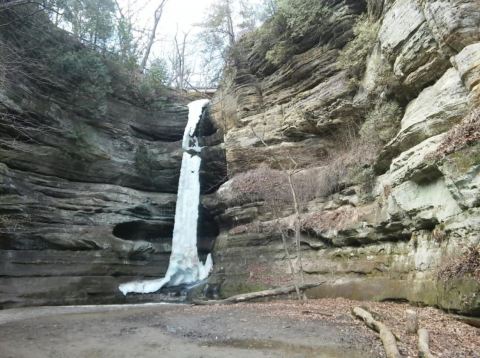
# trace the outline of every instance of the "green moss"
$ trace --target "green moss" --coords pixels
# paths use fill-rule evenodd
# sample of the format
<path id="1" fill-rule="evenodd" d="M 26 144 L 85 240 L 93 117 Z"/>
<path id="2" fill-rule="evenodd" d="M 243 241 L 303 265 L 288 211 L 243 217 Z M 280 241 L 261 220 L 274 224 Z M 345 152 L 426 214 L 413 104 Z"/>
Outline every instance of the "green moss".
<path id="1" fill-rule="evenodd" d="M 466 276 L 461 278 L 447 281 L 448 282 L 438 282 L 437 287 L 437 302 L 431 301 L 426 303 L 433 304 L 437 304 L 446 309 L 450 309 L 462 313 L 474 315 L 480 314 L 480 283 L 472 277 Z"/>
<path id="2" fill-rule="evenodd" d="M 73 144 L 67 148 L 68 155 L 75 161 L 72 164 L 81 169 L 85 169 L 83 162 L 87 162 L 89 163 L 96 160 L 107 160 L 111 159 L 109 155 L 103 151 L 97 146 L 95 136 L 93 135 L 91 127 L 79 124 L 75 124 L 75 126 L 71 132 L 70 138 Z"/>

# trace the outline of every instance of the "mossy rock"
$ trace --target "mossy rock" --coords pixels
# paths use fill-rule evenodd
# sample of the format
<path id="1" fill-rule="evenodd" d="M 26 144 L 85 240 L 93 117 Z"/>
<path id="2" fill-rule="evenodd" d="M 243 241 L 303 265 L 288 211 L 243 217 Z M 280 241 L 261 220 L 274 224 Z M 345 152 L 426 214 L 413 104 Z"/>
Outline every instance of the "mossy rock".
<path id="1" fill-rule="evenodd" d="M 480 316 L 480 282 L 470 276 L 466 276 L 456 279 L 450 280 L 446 282 L 439 282 L 437 290 L 438 298 L 438 304 L 443 308 L 448 310 L 449 309 L 459 313 L 476 316 Z"/>

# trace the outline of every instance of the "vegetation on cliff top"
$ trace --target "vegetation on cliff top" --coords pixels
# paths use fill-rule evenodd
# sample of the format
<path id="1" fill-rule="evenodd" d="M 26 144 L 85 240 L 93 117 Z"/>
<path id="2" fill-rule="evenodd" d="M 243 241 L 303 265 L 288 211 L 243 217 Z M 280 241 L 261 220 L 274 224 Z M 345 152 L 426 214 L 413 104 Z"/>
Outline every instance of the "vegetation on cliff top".
<path id="1" fill-rule="evenodd" d="M 332 9 L 320 1 L 314 2 L 307 0 L 277 0 L 274 14 L 258 29 L 247 35 L 244 41 L 249 42 L 253 42 L 253 46 L 260 56 L 264 58 L 272 65 L 277 67 L 282 64 L 293 55 L 298 53 L 305 46 L 305 42 L 315 42 L 324 29 L 331 22 Z M 305 36 L 308 32 L 309 36 Z"/>
<path id="2" fill-rule="evenodd" d="M 153 104 L 158 97 L 165 93 L 165 73 L 161 62 L 153 61 L 150 70 L 144 74 L 140 73 L 137 56 L 133 51 L 134 43 L 123 22 L 115 23 L 113 13 L 114 7 L 98 0 L 86 1 L 50 1 L 43 5 L 29 4 L 0 10 L 0 22 L 2 26 L 0 37 L 0 50 L 3 55 L 0 61 L 0 71 L 3 85 L 29 81 L 39 86 L 62 90 L 76 108 L 101 115 L 106 112 L 106 98 L 113 93 L 118 96 L 146 105 Z M 60 29 L 56 24 L 63 20 L 72 29 L 72 33 Z M 59 19 L 60 10 L 63 17 Z M 85 7 L 78 8 L 83 3 Z"/>

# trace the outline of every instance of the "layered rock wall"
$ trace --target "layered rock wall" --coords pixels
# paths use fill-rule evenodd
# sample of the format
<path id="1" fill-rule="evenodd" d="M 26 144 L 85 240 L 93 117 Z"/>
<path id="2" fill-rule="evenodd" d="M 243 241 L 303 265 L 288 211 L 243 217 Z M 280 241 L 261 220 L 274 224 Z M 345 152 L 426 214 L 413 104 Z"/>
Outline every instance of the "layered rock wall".
<path id="1" fill-rule="evenodd" d="M 117 288 L 120 283 L 137 279 L 162 277 L 166 271 L 170 254 L 178 182 L 182 157 L 181 142 L 188 115 L 187 100 L 168 90 L 152 104 L 146 104 L 115 92 L 108 96 L 104 111 L 91 111 L 80 105 L 95 100 L 89 97 L 72 99 L 76 89 L 74 84 L 65 84 L 47 69 L 45 81 L 40 81 L 34 76 L 23 76 L 30 68 L 10 73 L 0 86 L 0 307 L 24 305 L 107 303 L 127 301 Z M 222 161 L 222 149 L 215 146 L 215 127 L 206 119 L 199 130 L 206 143 L 205 155 L 208 159 L 202 169 L 202 192 L 215 189 L 222 171 L 211 167 Z M 212 242 L 218 232 L 210 214 L 202 207 L 199 231 L 199 252 L 203 254 L 210 251 Z M 143 300 L 139 295 L 128 300 Z"/>
<path id="2" fill-rule="evenodd" d="M 444 280 L 438 279 L 438 272 L 466 250 L 479 244 L 480 210 L 479 206 L 480 150 L 477 125 L 471 141 L 452 150 L 445 150 L 460 130 L 455 126 L 471 117 L 471 123 L 478 123 L 480 119 L 475 110 L 479 105 L 480 4 L 476 1 L 411 0 L 373 1 L 366 2 L 330 1 L 334 18 L 326 35 L 272 70 L 265 70 L 267 60 L 259 54 L 255 41 L 247 38 L 239 46 L 240 59 L 230 69 L 213 107 L 215 122 L 224 128 L 229 180 L 215 194 L 205 198 L 205 204 L 216 213 L 221 230 L 215 246 L 215 272 L 210 281 L 224 295 L 291 282 L 289 272 L 278 230 L 261 230 L 266 226 L 277 223 L 270 207 L 261 201 L 241 202 L 235 198 L 233 183 L 238 175 L 263 166 L 284 167 L 294 158 L 295 168 L 313 172 L 326 168 L 333 158 L 342 156 L 345 150 L 345 129 L 361 127 L 368 113 L 379 103 L 397 103 L 402 114 L 391 126 L 397 133 L 374 153 L 374 160 L 362 168 L 371 174 L 367 179 L 353 179 L 346 175 L 334 191 L 310 201 L 302 217 L 302 253 L 304 270 L 308 281 L 326 280 L 325 284 L 307 293 L 312 297 L 345 297 L 361 299 L 406 300 L 469 313 L 480 313 L 480 287 L 478 281 L 468 275 Z M 352 28 L 363 12 L 368 14 L 369 18 L 379 29 L 359 81 L 353 81 L 350 73 L 339 65 L 339 55 L 346 44 L 353 39 Z M 373 154 L 353 142 L 352 151 L 359 161 Z M 283 221 L 291 224 L 292 206 L 282 208 Z"/>

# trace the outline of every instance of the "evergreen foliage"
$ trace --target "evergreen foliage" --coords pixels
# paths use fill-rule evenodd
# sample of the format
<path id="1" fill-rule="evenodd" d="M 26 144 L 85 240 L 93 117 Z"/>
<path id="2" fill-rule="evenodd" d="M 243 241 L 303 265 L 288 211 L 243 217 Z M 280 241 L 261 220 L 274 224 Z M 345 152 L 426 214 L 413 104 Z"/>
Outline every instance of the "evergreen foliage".
<path id="1" fill-rule="evenodd" d="M 79 38 L 87 41 L 94 47 L 99 46 L 105 49 L 109 41 L 112 37 L 115 29 L 115 4 L 113 0 L 57 0 L 57 7 L 62 8 L 63 12 L 63 20 L 70 24 L 73 34 Z"/>
<path id="2" fill-rule="evenodd" d="M 83 104 L 87 109 L 91 110 L 98 111 L 103 115 L 106 111 L 106 98 L 111 92 L 111 79 L 110 74 L 105 62 L 99 54 L 88 49 L 81 48 L 77 50 L 72 50 L 61 54 L 53 60 L 52 66 L 55 74 L 72 84 L 74 91 L 72 98 L 77 104 Z M 87 101 L 81 100 L 81 96 L 89 98 Z"/>
<path id="3" fill-rule="evenodd" d="M 154 102 L 156 97 L 164 91 L 167 76 L 164 63 L 152 62 L 152 68 L 145 75 L 140 73 L 138 65 L 138 54 L 131 24 L 126 18 L 115 19 L 115 11 L 114 2 L 110 0 L 50 0 L 41 5 L 31 4 L 16 7 L 12 10 L 5 10 L 0 13 L 0 24 L 2 28 L 0 35 L 0 51 L 10 54 L 0 59 L 0 69 L 7 68 L 7 57 L 16 65 L 16 71 L 0 71 L 0 79 L 9 79 L 11 84 L 23 79 L 35 82 L 39 86 L 48 86 L 62 90 L 71 96 L 69 101 L 79 110 L 87 111 L 97 115 L 105 114 L 107 97 L 115 91 L 116 95 L 135 100 L 144 105 Z"/>

